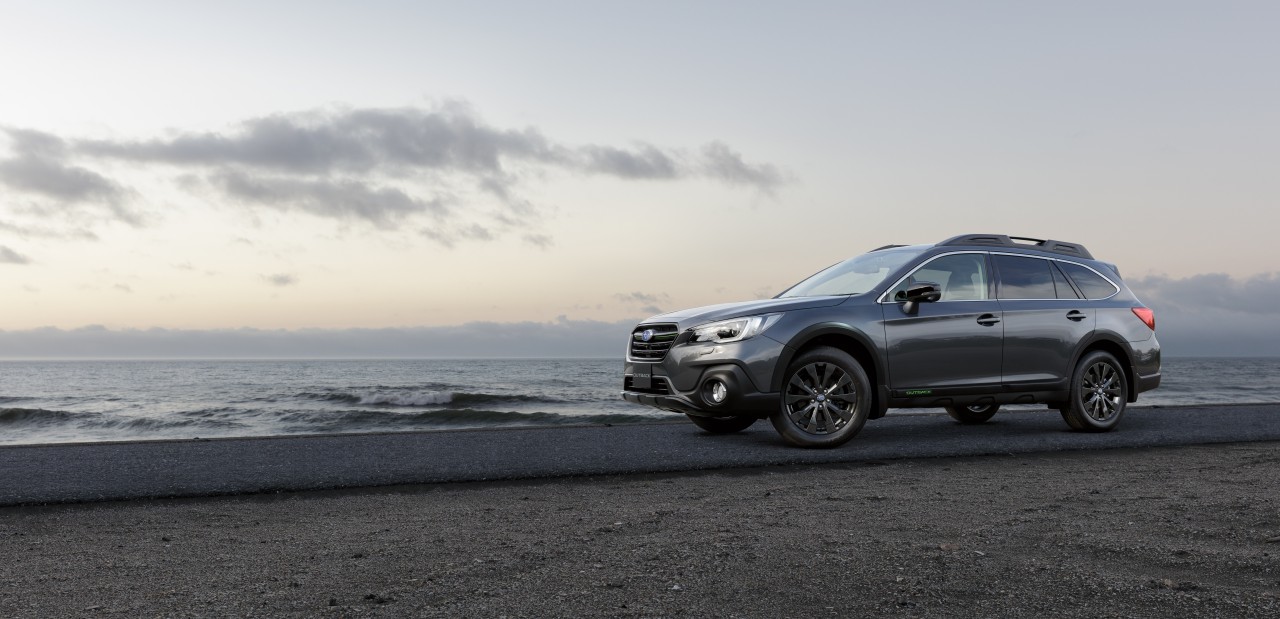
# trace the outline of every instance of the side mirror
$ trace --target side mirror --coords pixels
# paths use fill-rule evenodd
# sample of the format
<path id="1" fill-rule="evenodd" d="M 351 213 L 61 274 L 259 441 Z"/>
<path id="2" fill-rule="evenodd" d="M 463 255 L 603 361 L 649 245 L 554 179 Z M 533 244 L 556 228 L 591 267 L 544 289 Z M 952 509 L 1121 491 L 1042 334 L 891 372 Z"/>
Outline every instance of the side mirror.
<path id="1" fill-rule="evenodd" d="M 903 312 L 907 314 L 914 314 L 918 309 L 918 304 L 924 302 L 937 302 L 941 297 L 941 286 L 933 282 L 918 282 L 911 285 L 905 292 L 904 298 L 905 302 L 902 307 Z"/>

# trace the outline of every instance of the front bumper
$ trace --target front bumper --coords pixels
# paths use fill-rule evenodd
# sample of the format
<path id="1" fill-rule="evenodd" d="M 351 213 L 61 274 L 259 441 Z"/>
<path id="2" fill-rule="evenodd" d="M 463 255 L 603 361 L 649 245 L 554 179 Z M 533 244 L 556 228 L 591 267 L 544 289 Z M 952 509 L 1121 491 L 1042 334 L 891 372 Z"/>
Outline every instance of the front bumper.
<path id="1" fill-rule="evenodd" d="M 779 393 L 767 391 L 768 382 L 784 346 L 762 335 L 744 341 L 727 344 L 691 344 L 677 340 L 663 360 L 652 363 L 628 358 L 624 371 L 624 391 L 620 394 L 627 401 L 677 413 L 702 416 L 742 415 L 765 418 L 778 408 Z M 721 381 L 727 388 L 728 398 L 717 404 L 708 395 L 711 381 Z M 648 388 L 634 388 L 636 374 L 649 374 L 651 382 Z"/>

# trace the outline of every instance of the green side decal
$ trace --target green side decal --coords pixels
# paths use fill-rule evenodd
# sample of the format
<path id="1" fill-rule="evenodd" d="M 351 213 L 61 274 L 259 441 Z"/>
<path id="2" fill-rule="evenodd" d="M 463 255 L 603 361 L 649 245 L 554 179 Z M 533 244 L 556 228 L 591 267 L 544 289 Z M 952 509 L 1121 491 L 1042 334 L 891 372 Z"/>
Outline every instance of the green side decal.
<path id="1" fill-rule="evenodd" d="M 930 389 L 917 389 L 913 390 L 908 390 L 905 392 L 907 396 L 917 396 L 930 395 L 933 391 Z"/>

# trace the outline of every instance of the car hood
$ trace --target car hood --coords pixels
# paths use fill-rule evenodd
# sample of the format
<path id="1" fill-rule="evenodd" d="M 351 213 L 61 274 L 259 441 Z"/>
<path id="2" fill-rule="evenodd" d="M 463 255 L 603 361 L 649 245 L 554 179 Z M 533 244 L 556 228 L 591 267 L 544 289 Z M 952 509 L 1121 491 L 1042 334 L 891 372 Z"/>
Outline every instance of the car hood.
<path id="1" fill-rule="evenodd" d="M 657 315 L 644 320 L 641 324 L 662 323 L 676 323 L 681 330 L 714 321 L 756 315 L 831 306 L 837 305 L 847 300 L 848 296 L 829 296 L 763 300 L 729 303 L 694 308 Z"/>

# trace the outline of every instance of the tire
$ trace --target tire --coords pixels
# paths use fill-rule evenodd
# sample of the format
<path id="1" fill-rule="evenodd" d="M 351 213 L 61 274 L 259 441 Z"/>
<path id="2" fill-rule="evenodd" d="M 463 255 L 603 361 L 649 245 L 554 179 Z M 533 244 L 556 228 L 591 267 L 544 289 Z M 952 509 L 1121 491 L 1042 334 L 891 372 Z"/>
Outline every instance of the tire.
<path id="1" fill-rule="evenodd" d="M 983 423 L 991 419 L 998 410 L 1000 406 L 997 404 L 978 404 L 980 405 L 958 406 L 950 406 L 946 407 L 946 411 L 950 416 L 961 424 L 970 425 L 974 425 Z"/>
<path id="2" fill-rule="evenodd" d="M 1066 407 L 1060 409 L 1062 416 L 1069 426 L 1078 431 L 1097 432 L 1109 431 L 1117 426 L 1125 410 L 1128 396 L 1128 387 L 1124 370 L 1115 357 L 1105 351 L 1093 351 L 1080 359 L 1073 374 L 1069 401 Z"/>
<path id="3" fill-rule="evenodd" d="M 742 431 L 754 424 L 758 419 L 751 417 L 733 416 L 706 417 L 691 415 L 687 415 L 692 422 L 700 428 L 711 434 L 728 434 Z"/>
<path id="4" fill-rule="evenodd" d="M 779 408 L 770 418 L 772 425 L 785 440 L 794 445 L 810 448 L 830 448 L 844 444 L 859 432 L 868 418 L 872 404 L 872 389 L 865 370 L 852 356 L 836 348 L 821 347 L 803 353 L 793 360 L 785 372 Z"/>

